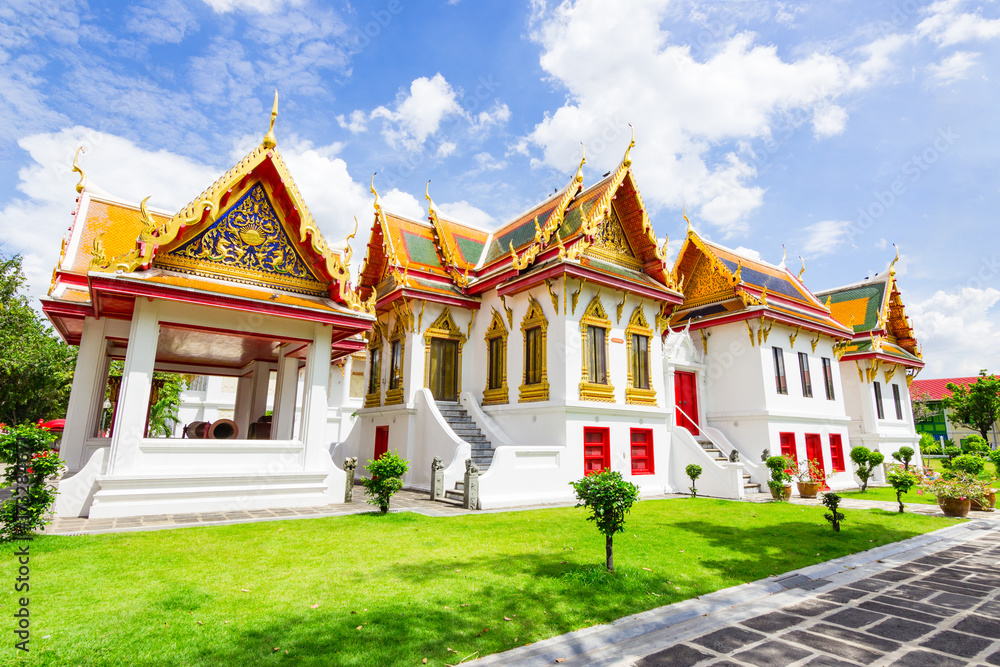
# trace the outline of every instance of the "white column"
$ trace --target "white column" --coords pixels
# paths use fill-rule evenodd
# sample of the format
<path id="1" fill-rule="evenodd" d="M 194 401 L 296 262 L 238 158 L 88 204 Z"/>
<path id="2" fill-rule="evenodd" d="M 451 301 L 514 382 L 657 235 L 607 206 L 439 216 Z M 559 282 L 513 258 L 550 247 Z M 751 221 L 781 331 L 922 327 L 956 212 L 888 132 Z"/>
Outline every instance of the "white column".
<path id="1" fill-rule="evenodd" d="M 273 414 L 272 438 L 279 440 L 288 440 L 292 438 L 295 418 L 296 394 L 298 371 L 298 359 L 286 356 L 286 352 L 290 350 L 290 346 L 286 344 L 282 347 L 278 362 L 276 390 Z"/>
<path id="2" fill-rule="evenodd" d="M 250 420 L 252 392 L 253 390 L 253 380 L 252 371 L 238 378 L 235 402 L 234 419 L 238 428 L 238 437 L 242 439 L 247 438 Z"/>
<path id="3" fill-rule="evenodd" d="M 302 409 L 302 420 L 300 431 L 306 452 L 306 465 L 311 468 L 321 464 L 324 451 L 328 444 L 325 440 L 331 364 L 331 349 L 332 331 L 329 326 L 317 323 L 315 327 L 314 341 L 310 346 L 305 369 L 304 386 L 304 397 Z"/>
<path id="4" fill-rule="evenodd" d="M 107 474 L 128 473 L 134 468 L 140 441 L 143 437 L 145 427 L 159 333 L 158 312 L 158 303 L 144 298 L 136 298 L 123 371 L 121 391 L 117 407 L 109 458 L 107 466 Z"/>
<path id="5" fill-rule="evenodd" d="M 267 403 L 270 375 L 270 363 L 263 361 L 256 361 L 251 364 L 252 370 L 251 379 L 252 387 L 249 402 L 249 421 L 253 422 L 264 416 L 267 409 Z"/>
<path id="6" fill-rule="evenodd" d="M 95 428 L 103 407 L 104 393 L 107 377 L 108 361 L 106 355 L 104 330 L 106 320 L 99 320 L 87 317 L 84 323 L 73 379 L 71 394 L 67 410 L 65 427 L 60 444 L 60 455 L 66 462 L 70 473 L 79 470 L 86 462 L 84 458 L 84 446 L 87 439 L 95 435 Z"/>

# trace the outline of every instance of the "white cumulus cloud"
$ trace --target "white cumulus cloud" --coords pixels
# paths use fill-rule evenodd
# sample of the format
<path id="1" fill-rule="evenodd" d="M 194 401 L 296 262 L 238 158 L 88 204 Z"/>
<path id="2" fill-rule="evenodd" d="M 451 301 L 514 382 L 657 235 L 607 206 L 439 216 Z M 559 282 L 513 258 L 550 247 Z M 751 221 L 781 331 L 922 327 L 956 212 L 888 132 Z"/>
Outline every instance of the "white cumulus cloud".
<path id="1" fill-rule="evenodd" d="M 1000 365 L 1000 314 L 995 307 L 1000 299 L 1000 290 L 992 287 L 975 287 L 967 286 L 951 291 L 938 291 L 925 300 L 908 304 L 907 312 L 913 324 L 917 340 L 923 345 L 924 360 L 928 364 L 923 373 L 925 377 L 973 376 L 982 368 L 996 370 Z"/>
<path id="2" fill-rule="evenodd" d="M 927 69 L 930 81 L 937 85 L 943 85 L 966 78 L 971 68 L 978 64 L 980 53 L 958 51 L 943 59 L 939 63 L 929 65 Z"/>
<path id="3" fill-rule="evenodd" d="M 455 90 L 439 72 L 430 78 L 422 77 L 413 80 L 408 91 L 399 95 L 392 109 L 383 105 L 376 108 L 370 114 L 371 119 L 380 118 L 384 120 L 383 135 L 390 146 L 394 147 L 401 146 L 414 151 L 419 149 L 430 135 L 436 133 L 445 117 L 462 114 Z"/>
<path id="4" fill-rule="evenodd" d="M 814 223 L 806 227 L 806 235 L 802 243 L 804 257 L 811 258 L 832 253 L 848 241 L 851 221 L 841 220 L 827 220 Z"/>

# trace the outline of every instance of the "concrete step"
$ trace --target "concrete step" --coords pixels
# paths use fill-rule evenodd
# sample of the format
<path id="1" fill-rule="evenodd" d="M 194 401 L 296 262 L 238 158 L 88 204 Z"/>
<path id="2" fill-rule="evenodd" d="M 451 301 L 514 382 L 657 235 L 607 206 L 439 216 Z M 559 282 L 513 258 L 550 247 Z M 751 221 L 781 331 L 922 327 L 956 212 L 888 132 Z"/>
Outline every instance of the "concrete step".
<path id="1" fill-rule="evenodd" d="M 464 501 L 464 491 L 449 490 L 445 490 L 445 497 L 450 500 L 454 500 L 460 502 Z"/>
<path id="2" fill-rule="evenodd" d="M 746 492 L 761 493 L 761 484 L 744 484 L 744 488 Z"/>

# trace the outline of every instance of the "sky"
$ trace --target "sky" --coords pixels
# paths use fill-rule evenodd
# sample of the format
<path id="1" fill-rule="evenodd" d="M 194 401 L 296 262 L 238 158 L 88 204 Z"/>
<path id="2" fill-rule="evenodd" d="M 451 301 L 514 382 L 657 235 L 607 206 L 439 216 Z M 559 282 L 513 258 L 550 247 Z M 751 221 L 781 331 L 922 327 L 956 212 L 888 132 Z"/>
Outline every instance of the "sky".
<path id="1" fill-rule="evenodd" d="M 675 254 L 685 233 L 684 210 L 702 236 L 796 270 L 805 262 L 804 282 L 816 291 L 859 281 L 886 269 L 898 246 L 897 280 L 927 363 L 923 378 L 975 375 L 982 368 L 1000 372 L 1000 168 L 1000 88 L 1000 3 L 990 2 L 695 0 L 378 0 L 350 3 L 307 0 L 153 0 L 107 3 L 72 0 L 7 0 L 0 9 L 0 252 L 22 254 L 32 296 L 44 295 L 75 205 L 73 157 L 78 145 L 89 183 L 130 202 L 150 196 L 150 205 L 171 212 L 181 208 L 259 143 L 267 128 L 275 89 L 280 94 L 276 141 L 310 210 L 331 245 L 340 243 L 360 220 L 356 250 L 364 246 L 372 221 L 371 177 L 387 208 L 411 217 L 426 217 L 425 185 L 444 214 L 487 229 L 496 228 L 570 181 L 586 147 L 585 184 L 617 166 L 634 130 L 633 171 L 657 233 Z"/>

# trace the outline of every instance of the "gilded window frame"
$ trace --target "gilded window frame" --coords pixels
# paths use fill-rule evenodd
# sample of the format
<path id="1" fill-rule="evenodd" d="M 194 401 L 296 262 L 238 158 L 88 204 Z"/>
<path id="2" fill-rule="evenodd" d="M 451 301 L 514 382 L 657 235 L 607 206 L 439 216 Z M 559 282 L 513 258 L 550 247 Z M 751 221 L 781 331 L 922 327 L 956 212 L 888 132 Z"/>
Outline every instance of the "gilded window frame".
<path id="1" fill-rule="evenodd" d="M 541 305 L 534 297 L 529 295 L 529 305 L 520 326 L 522 334 L 522 382 L 519 388 L 519 403 L 545 401 L 549 400 L 549 383 L 547 379 L 547 332 L 548 320 Z M 541 329 L 541 381 L 533 384 L 527 384 L 527 330 L 537 327 Z"/>
<path id="2" fill-rule="evenodd" d="M 406 331 L 401 319 L 397 318 L 392 334 L 387 341 L 390 354 L 388 360 L 388 369 L 387 388 L 385 394 L 385 406 L 402 404 L 404 396 L 405 368 L 405 347 Z M 392 365 L 393 363 L 391 351 L 392 347 L 392 343 L 398 341 L 400 345 L 400 362 L 398 370 L 399 383 L 397 388 L 393 389 L 388 388 L 391 383 L 393 369 Z"/>
<path id="3" fill-rule="evenodd" d="M 653 388 L 652 377 L 652 348 L 653 332 L 645 317 L 641 303 L 632 313 L 625 334 L 627 346 L 628 362 L 627 367 L 626 404 L 632 404 L 657 406 L 656 392 Z M 648 389 L 635 386 L 635 380 L 633 372 L 633 338 L 637 335 L 647 337 L 647 361 L 649 377 L 647 379 Z"/>
<path id="4" fill-rule="evenodd" d="M 615 403 L 615 388 L 611 382 L 610 341 L 612 326 L 604 308 L 598 293 L 590 302 L 581 317 L 580 322 L 582 341 L 581 347 L 582 355 L 581 365 L 582 369 L 581 380 L 579 387 L 580 400 Z M 590 325 L 605 329 L 604 344 L 605 349 L 606 383 L 593 383 L 588 380 L 588 369 L 589 347 L 587 332 Z"/>
<path id="5" fill-rule="evenodd" d="M 381 406 L 381 366 L 384 361 L 382 353 L 383 343 L 382 337 L 380 331 L 379 323 L 376 321 L 372 329 L 368 331 L 369 343 L 367 347 L 368 353 L 367 365 L 368 373 L 366 391 L 363 403 L 363 408 L 377 407 Z M 366 392 L 373 384 L 371 376 L 373 369 L 378 372 L 374 384 L 377 389 L 373 392 Z M 379 362 L 377 366 L 372 364 L 372 351 L 378 351 L 379 355 Z"/>
<path id="6" fill-rule="evenodd" d="M 509 389 L 507 381 L 507 352 L 509 332 L 503 320 L 503 316 L 493 307 L 492 320 L 484 335 L 484 340 L 486 344 L 487 362 L 486 384 L 483 393 L 482 405 L 508 404 L 509 400 Z M 501 383 L 499 388 L 489 388 L 492 363 L 490 356 L 491 341 L 501 339 L 500 352 Z"/>
<path id="7" fill-rule="evenodd" d="M 467 338 L 454 321 L 449 306 L 439 315 L 424 333 L 425 350 L 424 379 L 424 387 L 430 389 L 430 367 L 431 343 L 434 338 L 458 341 L 458 346 L 456 376 L 456 396 L 460 400 L 462 389 L 462 350 Z"/>

